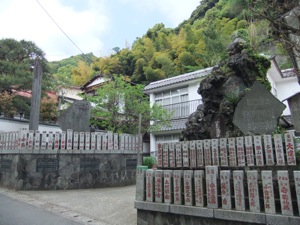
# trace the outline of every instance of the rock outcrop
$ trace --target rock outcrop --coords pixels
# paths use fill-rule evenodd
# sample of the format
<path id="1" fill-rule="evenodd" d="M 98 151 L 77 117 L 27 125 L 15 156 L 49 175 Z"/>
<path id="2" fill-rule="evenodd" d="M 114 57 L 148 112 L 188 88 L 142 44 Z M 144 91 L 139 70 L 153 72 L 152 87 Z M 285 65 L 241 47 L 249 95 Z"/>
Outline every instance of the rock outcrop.
<path id="1" fill-rule="evenodd" d="M 266 58 L 262 56 L 256 55 L 251 51 L 246 41 L 240 38 L 235 38 L 234 40 L 227 48 L 229 56 L 226 60 L 222 61 L 213 69 L 211 74 L 206 77 L 200 84 L 197 92 L 202 96 L 203 104 L 198 106 L 197 111 L 190 115 L 186 124 L 186 128 L 182 133 L 181 140 L 190 140 L 227 137 L 233 137 L 242 135 L 241 131 L 232 123 L 235 108 L 240 100 L 257 79 L 267 87 L 269 87 L 269 83 L 266 77 L 266 73 L 270 65 L 270 61 Z"/>

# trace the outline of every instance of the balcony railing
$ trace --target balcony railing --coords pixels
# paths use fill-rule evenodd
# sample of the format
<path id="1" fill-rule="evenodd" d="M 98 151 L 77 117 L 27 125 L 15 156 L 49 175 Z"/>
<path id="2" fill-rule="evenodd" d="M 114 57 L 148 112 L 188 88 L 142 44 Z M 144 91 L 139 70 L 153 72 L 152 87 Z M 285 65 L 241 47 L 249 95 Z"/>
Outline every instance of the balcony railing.
<path id="1" fill-rule="evenodd" d="M 164 108 L 169 112 L 173 112 L 173 115 L 171 119 L 186 118 L 192 113 L 196 111 L 197 107 L 201 104 L 202 104 L 202 100 L 200 99 L 197 100 L 182 102 L 174 104 L 164 105 L 163 108 Z"/>

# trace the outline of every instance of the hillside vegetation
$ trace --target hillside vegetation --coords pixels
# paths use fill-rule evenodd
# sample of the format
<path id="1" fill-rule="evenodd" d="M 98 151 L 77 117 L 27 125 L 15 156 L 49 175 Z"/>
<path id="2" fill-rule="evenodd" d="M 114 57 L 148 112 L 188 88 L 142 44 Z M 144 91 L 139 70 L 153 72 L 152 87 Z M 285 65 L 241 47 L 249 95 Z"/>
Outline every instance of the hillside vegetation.
<path id="1" fill-rule="evenodd" d="M 85 56 L 79 55 L 57 62 L 51 62 L 50 67 L 59 85 L 76 85 L 81 86 L 91 78 L 98 74 L 112 76 L 116 74 L 127 75 L 133 83 L 144 84 L 204 68 L 210 67 L 215 65 L 222 59 L 227 58 L 226 46 L 230 43 L 233 32 L 240 29 L 244 29 L 249 34 L 251 46 L 255 52 L 267 55 L 284 54 L 284 49 L 270 37 L 273 35 L 268 18 L 263 18 L 264 9 L 272 2 L 277 6 L 268 8 L 268 12 L 271 16 L 275 17 L 284 10 L 289 10 L 292 6 L 284 8 L 280 2 L 300 4 L 293 0 L 285 1 L 270 0 L 268 1 L 260 0 L 202 0 L 199 5 L 191 14 L 190 18 L 184 21 L 175 28 L 166 28 L 163 23 L 156 24 L 151 28 L 141 37 L 137 38 L 130 48 L 121 49 L 117 47 L 114 48 L 115 53 L 107 57 L 96 58 L 92 53 Z M 291 66 L 287 62 L 286 67 Z M 280 13 L 276 7 L 280 8 Z"/>

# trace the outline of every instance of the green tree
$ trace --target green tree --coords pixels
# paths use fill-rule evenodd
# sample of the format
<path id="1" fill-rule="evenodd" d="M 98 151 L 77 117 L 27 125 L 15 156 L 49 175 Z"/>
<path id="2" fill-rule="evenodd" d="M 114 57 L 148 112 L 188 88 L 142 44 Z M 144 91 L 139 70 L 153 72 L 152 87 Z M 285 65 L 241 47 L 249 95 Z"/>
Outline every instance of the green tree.
<path id="1" fill-rule="evenodd" d="M 106 83 L 96 90 L 96 95 L 87 97 L 88 100 L 95 104 L 94 108 L 92 110 L 92 124 L 99 127 L 115 132 L 129 133 L 134 134 L 138 134 L 138 118 L 140 113 L 142 116 L 142 133 L 147 132 L 150 126 L 150 120 L 155 121 L 159 120 L 161 125 L 167 125 L 171 115 L 166 112 L 162 107 L 156 105 L 150 108 L 148 96 L 143 93 L 144 86 L 139 84 L 134 84 L 127 82 L 123 76 L 114 76 L 112 80 Z"/>
<path id="2" fill-rule="evenodd" d="M 0 82 L 1 84 L 0 91 L 8 90 L 9 92 L 12 88 L 19 90 L 28 90 L 32 88 L 33 71 L 34 61 L 37 58 L 39 58 L 43 69 L 43 86 L 51 89 L 51 77 L 49 73 L 49 69 L 47 65 L 47 61 L 44 56 L 44 52 L 39 48 L 32 42 L 23 40 L 19 41 L 12 39 L 0 39 Z"/>
<path id="3" fill-rule="evenodd" d="M 8 91 L 3 91 L 5 92 L 0 93 L 0 113 L 1 111 L 4 115 L 4 117 L 6 117 L 13 118 L 16 112 L 16 108 L 13 105 L 13 101 L 14 95 L 7 92 Z"/>

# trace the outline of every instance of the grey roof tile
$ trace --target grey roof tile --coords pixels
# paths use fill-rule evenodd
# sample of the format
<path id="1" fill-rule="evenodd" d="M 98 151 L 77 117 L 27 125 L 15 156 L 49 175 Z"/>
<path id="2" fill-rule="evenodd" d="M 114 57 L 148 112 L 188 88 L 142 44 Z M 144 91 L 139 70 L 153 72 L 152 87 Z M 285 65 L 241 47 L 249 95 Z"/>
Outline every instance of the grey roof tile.
<path id="1" fill-rule="evenodd" d="M 170 122 L 170 126 L 162 126 L 159 131 L 167 131 L 182 130 L 186 128 L 186 127 L 185 123 L 187 122 L 187 118 L 183 118 L 181 119 L 171 120 Z"/>
<path id="2" fill-rule="evenodd" d="M 154 82 L 151 83 L 144 88 L 145 91 L 173 84 L 187 81 L 195 79 L 208 75 L 212 71 L 213 67 L 211 67 L 209 68 L 203 69 L 188 73 L 173 77 L 161 80 Z"/>

